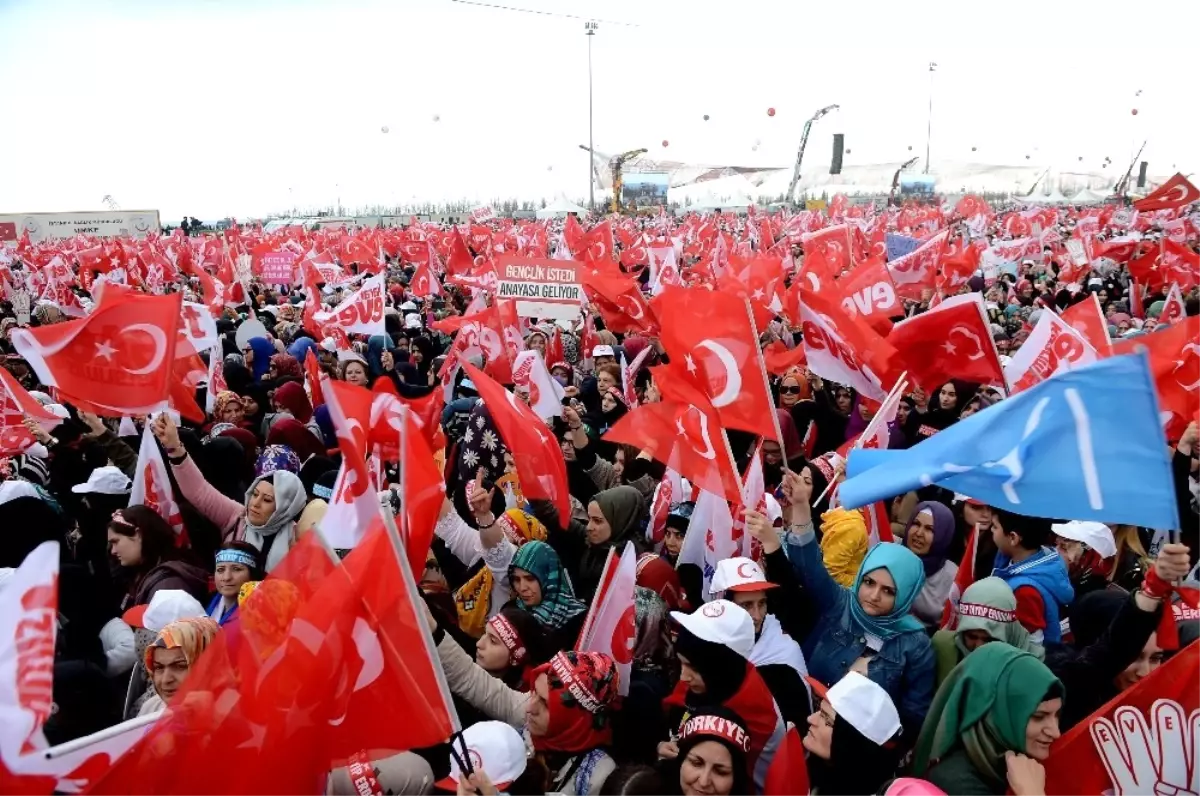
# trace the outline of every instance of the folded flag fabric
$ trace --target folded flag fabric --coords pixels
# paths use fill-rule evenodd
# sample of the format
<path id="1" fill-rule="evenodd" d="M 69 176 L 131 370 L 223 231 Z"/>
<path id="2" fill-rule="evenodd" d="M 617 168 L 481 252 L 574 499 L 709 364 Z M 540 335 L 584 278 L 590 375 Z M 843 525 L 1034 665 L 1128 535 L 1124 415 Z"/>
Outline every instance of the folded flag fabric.
<path id="1" fill-rule="evenodd" d="M 1134 524 L 1159 529 L 1180 528 L 1169 457 L 1160 426 L 1157 400 L 1146 354 L 1142 353 L 1111 358 L 1056 376 L 953 425 L 906 451 L 852 450 L 847 465 L 847 479 L 838 490 L 843 506 L 854 508 L 933 484 L 1023 515 Z"/>

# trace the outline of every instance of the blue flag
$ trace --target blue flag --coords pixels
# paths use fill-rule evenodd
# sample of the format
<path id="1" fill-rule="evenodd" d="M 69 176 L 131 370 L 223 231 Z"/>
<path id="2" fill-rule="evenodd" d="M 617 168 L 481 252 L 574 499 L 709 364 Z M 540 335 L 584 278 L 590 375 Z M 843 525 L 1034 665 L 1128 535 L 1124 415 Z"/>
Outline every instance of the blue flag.
<path id="1" fill-rule="evenodd" d="M 854 508 L 933 484 L 1004 509 L 1031 516 L 1132 524 L 1158 529 L 1178 529 L 1179 520 L 1169 455 L 1160 424 L 1157 400 L 1145 352 L 1109 358 L 1053 377 L 948 427 L 908 450 L 853 450 L 847 463 L 847 479 L 838 490 L 843 506 Z"/>
<path id="2" fill-rule="evenodd" d="M 924 242 L 916 238 L 895 233 L 886 233 L 885 237 L 886 253 L 889 262 L 908 254 L 917 249 Z"/>

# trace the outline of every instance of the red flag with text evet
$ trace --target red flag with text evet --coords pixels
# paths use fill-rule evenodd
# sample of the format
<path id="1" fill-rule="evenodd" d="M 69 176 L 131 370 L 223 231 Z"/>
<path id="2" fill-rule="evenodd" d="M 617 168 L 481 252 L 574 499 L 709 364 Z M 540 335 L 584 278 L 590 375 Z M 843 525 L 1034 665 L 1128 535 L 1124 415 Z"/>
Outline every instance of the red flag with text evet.
<path id="1" fill-rule="evenodd" d="M 776 440 L 774 408 L 759 356 L 758 337 L 752 327 L 744 299 L 723 292 L 670 287 L 654 300 L 653 307 L 662 324 L 660 339 L 668 354 L 685 368 L 705 390 L 725 427 L 740 429 L 771 439 Z"/>
<path id="2" fill-rule="evenodd" d="M 618 673 L 618 690 L 621 696 L 628 696 L 631 676 L 631 667 L 637 636 L 634 599 L 635 595 L 638 553 L 633 544 L 627 542 L 620 556 L 615 556 L 615 549 L 611 548 L 598 590 L 592 601 L 575 649 L 582 652 L 595 652 L 607 654 L 614 660 Z"/>
<path id="3" fill-rule="evenodd" d="M 1144 347 L 1149 354 L 1151 371 L 1154 379 L 1160 410 L 1172 412 L 1176 416 L 1167 429 L 1168 438 L 1176 440 L 1186 424 L 1200 413 L 1200 316 L 1190 316 L 1181 321 L 1147 335 L 1118 341 L 1113 346 L 1113 355 L 1132 353 Z"/>
<path id="4" fill-rule="evenodd" d="M 174 361 L 182 303 L 182 295 L 158 296 L 122 294 L 102 302 L 87 318 L 40 327 L 15 329 L 11 334 L 11 342 L 33 369 L 42 384 L 53 387 L 68 401 L 78 406 L 93 406 L 98 414 L 113 416 L 144 414 L 164 406 L 170 393 L 172 370 L 169 364 Z"/>
<path id="5" fill-rule="evenodd" d="M 405 551 L 414 579 L 419 579 L 423 576 L 426 558 L 446 495 L 445 481 L 425 437 L 424 422 L 410 406 L 404 406 L 401 413 L 401 499 L 402 510 L 400 529 Z"/>
<path id="6" fill-rule="evenodd" d="M 1200 663 L 1200 642 L 1193 642 L 1148 676 L 1121 693 L 1053 743 L 1049 757 L 1044 761 L 1046 793 L 1104 794 L 1190 794 L 1200 792 L 1200 760 L 1196 759 L 1200 736 L 1200 682 L 1195 675 Z"/>
<path id="7" fill-rule="evenodd" d="M 522 493 L 528 498 L 549 500 L 557 509 L 562 527 L 566 528 L 570 515 L 570 497 L 567 484 L 566 466 L 557 440 L 540 418 L 511 392 L 469 363 L 463 362 L 462 367 L 474 384 L 500 435 L 510 451 L 517 469 Z"/>
<path id="8" fill-rule="evenodd" d="M 306 384 L 309 390 L 309 397 L 314 408 L 325 404 L 320 381 L 321 372 L 319 362 L 312 348 L 308 348 L 305 356 L 304 365 Z"/>
<path id="9" fill-rule="evenodd" d="M 1081 335 L 1096 351 L 1102 359 L 1112 355 L 1112 346 L 1107 323 L 1100 308 L 1098 296 L 1094 293 L 1090 293 L 1088 298 L 1069 307 L 1061 313 L 1061 319 Z"/>
<path id="10" fill-rule="evenodd" d="M 799 345 L 789 351 L 783 342 L 776 340 L 763 349 L 763 356 L 767 372 L 773 375 L 781 376 L 793 368 L 802 367 L 806 364 L 806 358 L 803 346 Z"/>
<path id="11" fill-rule="evenodd" d="M 64 421 L 47 411 L 16 379 L 7 369 L 0 368 L 0 456 L 11 456 L 22 453 L 34 444 L 36 440 L 23 423 L 26 417 L 33 419 L 47 434 Z"/>
<path id="12" fill-rule="evenodd" d="M 1137 211 L 1142 212 L 1178 208 L 1200 200 L 1200 191 L 1181 174 L 1177 173 L 1166 182 L 1142 199 L 1134 202 L 1133 206 Z"/>
<path id="13" fill-rule="evenodd" d="M 879 333 L 885 335 L 890 331 L 893 325 L 891 318 L 904 315 L 903 306 L 899 299 L 892 279 L 882 258 L 872 257 L 836 282 L 837 286 L 844 296 L 842 306 L 851 317 L 861 316 Z"/>
<path id="14" fill-rule="evenodd" d="M 945 252 L 949 231 L 944 230 L 925 241 L 914 250 L 889 262 L 887 266 L 899 295 L 905 298 L 920 300 L 925 289 L 934 289 L 941 260 Z"/>
<path id="15" fill-rule="evenodd" d="M 980 293 L 970 293 L 946 299 L 933 309 L 897 323 L 886 339 L 899 350 L 909 372 L 918 385 L 930 395 L 953 377 L 976 383 L 1004 385 L 1004 374 L 982 306 Z"/>
<path id="16" fill-rule="evenodd" d="M 606 328 L 615 333 L 655 334 L 659 325 L 653 310 L 642 293 L 638 284 L 624 274 L 595 271 L 582 271 L 582 283 L 589 300 L 604 319 Z"/>
<path id="17" fill-rule="evenodd" d="M 681 364 L 673 363 L 650 369 L 662 397 L 662 401 L 641 405 L 624 416 L 602 437 L 608 441 L 633 445 L 682 475 L 699 488 L 735 502 L 741 498 L 736 468 L 724 437 L 719 414 L 700 386 Z"/>
<path id="18" fill-rule="evenodd" d="M 219 631 L 172 698 L 172 709 L 89 790 L 97 794 L 231 793 L 321 793 L 329 769 L 327 757 L 313 753 L 314 739 L 321 736 L 328 719 L 300 697 L 309 687 L 290 664 L 289 636 L 296 632 L 318 647 L 325 642 L 321 634 L 293 621 L 307 608 L 334 571 L 336 565 L 315 534 L 304 534 L 285 557 L 239 607 L 238 621 Z"/>
<path id="19" fill-rule="evenodd" d="M 336 549 L 352 549 L 363 538 L 375 513 L 376 504 L 373 499 L 359 500 L 371 491 L 370 479 L 366 464 L 366 457 L 369 452 L 368 431 L 370 427 L 372 404 L 376 395 L 364 388 L 322 376 L 322 390 L 338 442 L 342 460 L 328 508 L 319 526 L 329 543 Z"/>
<path id="20" fill-rule="evenodd" d="M 894 382 L 900 358 L 894 345 L 876 332 L 862 319 L 849 316 L 840 304 L 840 291 L 830 284 L 819 293 L 804 292 L 801 298 L 800 315 L 803 334 L 802 341 L 810 370 L 823 378 L 851 387 L 872 400 L 883 401 Z"/>

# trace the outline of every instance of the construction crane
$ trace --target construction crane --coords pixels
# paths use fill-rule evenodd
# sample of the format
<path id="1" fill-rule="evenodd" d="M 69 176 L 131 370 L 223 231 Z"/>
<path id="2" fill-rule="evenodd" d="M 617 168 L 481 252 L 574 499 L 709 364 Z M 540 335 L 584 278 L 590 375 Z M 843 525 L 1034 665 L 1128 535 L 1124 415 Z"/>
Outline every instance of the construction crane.
<path id="1" fill-rule="evenodd" d="M 788 188 L 787 201 L 793 202 L 797 185 L 800 179 L 802 161 L 809 135 L 813 124 L 831 111 L 839 109 L 839 105 L 833 104 L 820 109 L 805 123 L 799 147 L 792 180 Z"/>
<path id="2" fill-rule="evenodd" d="M 118 211 L 122 208 L 109 193 L 103 197 L 102 201 L 111 211 Z"/>
<path id="3" fill-rule="evenodd" d="M 912 157 L 901 165 L 894 174 L 888 200 L 888 206 L 894 205 L 895 195 L 899 185 L 899 180 L 901 172 L 910 167 L 920 158 Z"/>
<path id="4" fill-rule="evenodd" d="M 620 199 L 622 183 L 622 171 L 625 163 L 649 151 L 644 148 L 640 148 L 622 153 L 611 157 L 608 162 L 612 180 L 612 198 L 610 204 L 610 212 L 620 213 Z M 593 151 L 588 146 L 580 144 L 580 148 L 592 155 Z M 601 181 L 597 177 L 597 182 Z"/>

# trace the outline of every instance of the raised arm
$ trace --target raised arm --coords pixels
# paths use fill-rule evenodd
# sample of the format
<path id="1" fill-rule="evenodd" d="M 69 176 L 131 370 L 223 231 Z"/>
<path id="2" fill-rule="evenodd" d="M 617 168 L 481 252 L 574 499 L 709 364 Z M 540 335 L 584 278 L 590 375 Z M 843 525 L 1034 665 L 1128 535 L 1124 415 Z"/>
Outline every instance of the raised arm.
<path id="1" fill-rule="evenodd" d="M 168 414 L 163 412 L 153 422 L 152 430 L 167 452 L 177 483 L 182 494 L 197 510 L 225 534 L 237 525 L 245 510 L 242 503 L 231 499 L 220 492 L 206 480 L 190 457 L 179 439 L 178 430 Z"/>

